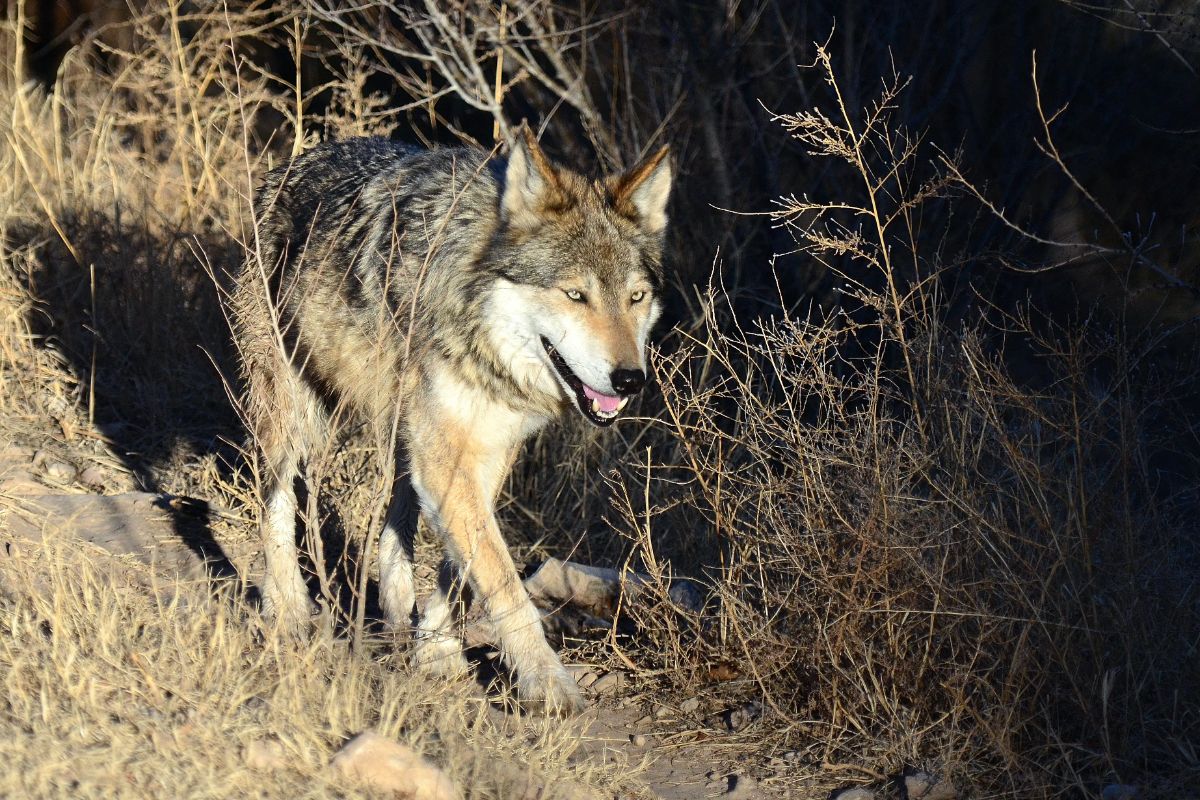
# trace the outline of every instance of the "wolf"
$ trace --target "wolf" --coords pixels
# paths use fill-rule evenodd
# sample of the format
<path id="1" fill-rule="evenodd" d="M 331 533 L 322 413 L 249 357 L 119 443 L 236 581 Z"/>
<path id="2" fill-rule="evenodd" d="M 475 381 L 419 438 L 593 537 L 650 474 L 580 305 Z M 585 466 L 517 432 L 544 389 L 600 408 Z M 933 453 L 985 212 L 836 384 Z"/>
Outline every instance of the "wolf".
<path id="1" fill-rule="evenodd" d="M 571 408 L 594 426 L 609 426 L 647 382 L 647 341 L 662 308 L 664 239 L 673 168 L 665 146 L 619 175 L 589 178 L 551 162 L 524 124 L 503 155 L 470 148 L 423 149 L 375 137 L 322 144 L 268 174 L 255 198 L 255 235 L 231 297 L 233 331 L 242 362 L 247 423 L 258 446 L 264 503 L 260 524 L 265 551 L 264 612 L 285 630 L 306 628 L 314 610 L 296 556 L 296 484 L 303 461 L 328 434 L 331 417 L 346 410 L 393 433 L 396 473 L 378 548 L 381 604 L 386 624 L 399 632 L 411 627 L 414 613 L 413 540 L 419 514 L 442 539 L 446 555 L 441 579 L 413 633 L 412 663 L 429 673 L 459 673 L 467 667 L 453 623 L 463 595 L 483 603 L 522 705 L 564 714 L 584 707 L 578 687 L 545 639 L 538 612 L 525 591 L 494 515 L 495 501 L 523 441 Z"/>

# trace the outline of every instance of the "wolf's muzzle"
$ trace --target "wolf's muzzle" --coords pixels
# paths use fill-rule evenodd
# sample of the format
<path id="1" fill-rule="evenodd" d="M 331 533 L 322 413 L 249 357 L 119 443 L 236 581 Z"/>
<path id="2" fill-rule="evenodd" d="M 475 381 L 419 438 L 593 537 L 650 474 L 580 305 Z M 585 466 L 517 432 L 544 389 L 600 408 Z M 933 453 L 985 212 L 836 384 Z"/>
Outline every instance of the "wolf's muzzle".
<path id="1" fill-rule="evenodd" d="M 630 395 L 644 387 L 647 378 L 642 370 L 618 369 L 609 374 L 613 382 L 615 395 L 600 392 L 585 384 L 574 372 L 560 353 L 546 338 L 542 337 L 542 344 L 554 368 L 573 394 L 578 408 L 585 418 L 597 426 L 605 427 L 611 424 L 627 404 Z"/>

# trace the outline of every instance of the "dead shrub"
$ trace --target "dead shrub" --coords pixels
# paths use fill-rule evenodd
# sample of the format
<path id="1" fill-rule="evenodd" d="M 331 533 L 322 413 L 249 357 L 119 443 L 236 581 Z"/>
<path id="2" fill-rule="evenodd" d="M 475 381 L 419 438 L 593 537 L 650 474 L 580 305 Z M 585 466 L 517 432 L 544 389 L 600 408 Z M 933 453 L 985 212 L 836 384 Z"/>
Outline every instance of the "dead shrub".
<path id="1" fill-rule="evenodd" d="M 628 608 L 652 643 L 634 650 L 640 663 L 678 688 L 691 691 L 736 673 L 744 694 L 768 705 L 772 728 L 830 768 L 883 776 L 918 763 L 949 771 L 983 795 L 1034 797 L 1094 793 L 1103 780 L 1143 781 L 1166 796 L 1200 778 L 1192 751 L 1200 686 L 1191 665 L 1200 619 L 1195 601 L 1194 491 L 1184 500 L 1156 464 L 1174 463 L 1181 474 L 1197 463 L 1185 440 L 1195 428 L 1194 361 L 1169 356 L 1098 317 L 1085 326 L 1057 327 L 1029 313 L 952 321 L 954 265 L 920 249 L 914 223 L 928 204 L 947 202 L 948 183 L 936 172 L 917 182 L 918 141 L 891 127 L 890 110 L 902 101 L 897 81 L 861 113 L 846 106 L 827 50 L 819 47 L 816 67 L 830 88 L 827 105 L 777 119 L 814 155 L 848 165 L 845 192 L 831 200 L 783 198 L 773 218 L 792 232 L 800 249 L 835 272 L 847 298 L 840 313 L 738 321 L 711 286 L 704 316 L 657 365 L 663 392 L 662 427 L 644 442 L 642 457 L 617 480 L 613 520 L 633 545 L 635 565 L 666 579 L 672 571 L 704 571 L 716 596 L 704 614 L 689 614 L 666 598 L 651 608 Z M 1040 364 L 1036 379 L 1016 381 L 999 338 L 1018 340 Z"/>

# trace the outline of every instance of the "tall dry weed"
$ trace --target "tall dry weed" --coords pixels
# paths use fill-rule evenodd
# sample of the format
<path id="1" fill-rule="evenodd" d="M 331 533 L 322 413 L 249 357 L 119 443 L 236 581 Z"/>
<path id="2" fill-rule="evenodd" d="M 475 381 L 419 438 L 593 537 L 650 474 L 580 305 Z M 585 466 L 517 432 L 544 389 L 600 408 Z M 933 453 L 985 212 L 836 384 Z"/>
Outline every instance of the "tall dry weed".
<path id="1" fill-rule="evenodd" d="M 835 314 L 789 312 L 747 322 L 732 315 L 711 286 L 705 316 L 657 365 L 663 392 L 662 427 L 649 435 L 642 460 L 617 481 L 614 519 L 633 545 L 638 566 L 656 574 L 702 571 L 715 594 L 707 611 L 696 615 L 671 603 L 664 590 L 654 610 L 629 608 L 653 643 L 635 652 L 668 683 L 691 690 L 737 674 L 745 697 L 762 700 L 780 747 L 800 745 L 828 769 L 879 777 L 920 765 L 951 774 L 983 796 L 1092 796 L 1104 782 L 1140 783 L 1149 793 L 1169 797 L 1200 780 L 1194 748 L 1200 687 L 1193 665 L 1200 620 L 1195 595 L 1194 492 L 1179 495 L 1172 480 L 1195 466 L 1195 361 L 1148 351 L 1100 314 L 1086 326 L 1059 327 L 1032 314 L 1005 315 L 983 303 L 975 320 L 954 319 L 953 286 L 960 268 L 943 252 L 923 250 L 918 225 L 950 192 L 949 174 L 923 169 L 920 138 L 893 128 L 892 113 L 904 96 L 894 80 L 864 110 L 847 107 L 828 49 L 819 46 L 814 67 L 828 88 L 826 103 L 776 118 L 813 156 L 842 163 L 845 192 L 828 199 L 786 196 L 771 216 L 793 234 L 799 249 L 835 273 L 846 300 Z M 1039 365 L 1018 382 L 1009 362 L 1016 347 Z"/>

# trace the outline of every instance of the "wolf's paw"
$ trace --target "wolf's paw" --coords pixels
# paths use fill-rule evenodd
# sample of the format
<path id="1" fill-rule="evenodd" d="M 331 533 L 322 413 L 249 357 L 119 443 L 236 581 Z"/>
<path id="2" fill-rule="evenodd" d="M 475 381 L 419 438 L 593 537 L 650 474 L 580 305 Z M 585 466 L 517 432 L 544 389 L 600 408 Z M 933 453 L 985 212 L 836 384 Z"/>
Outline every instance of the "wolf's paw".
<path id="1" fill-rule="evenodd" d="M 463 653 L 461 644 L 456 638 L 443 635 L 432 636 L 424 635 L 418 637 L 413 647 L 411 659 L 413 667 L 426 676 L 444 679 L 454 679 L 468 672 L 470 667 Z"/>
<path id="2" fill-rule="evenodd" d="M 393 649 L 398 650 L 410 651 L 411 647 L 416 641 L 416 631 L 411 622 L 401 623 L 393 623 L 385 620 L 383 627 L 384 634 Z"/>
<path id="3" fill-rule="evenodd" d="M 556 663 L 537 670 L 518 673 L 517 686 L 518 700 L 522 708 L 532 712 L 558 716 L 569 716 L 583 711 L 587 704 L 575 680 L 565 668 Z"/>
<path id="4" fill-rule="evenodd" d="M 263 594 L 262 612 L 264 617 L 270 625 L 280 632 L 293 638 L 307 638 L 319 624 L 321 619 L 321 607 L 306 596 L 298 599 L 283 600 L 269 591 Z"/>

